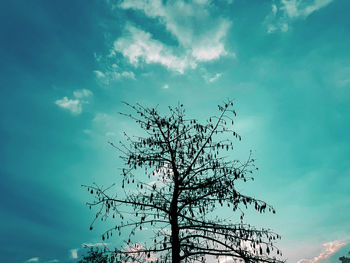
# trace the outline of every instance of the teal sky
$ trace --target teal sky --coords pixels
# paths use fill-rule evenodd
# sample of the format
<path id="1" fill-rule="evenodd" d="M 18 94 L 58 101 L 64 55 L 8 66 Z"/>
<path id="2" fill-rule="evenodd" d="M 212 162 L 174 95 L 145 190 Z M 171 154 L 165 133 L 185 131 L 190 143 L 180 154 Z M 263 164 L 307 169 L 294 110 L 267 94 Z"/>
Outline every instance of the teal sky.
<path id="1" fill-rule="evenodd" d="M 136 132 L 133 123 L 116 113 L 125 109 L 121 102 L 140 103 L 165 109 L 182 101 L 191 117 L 203 119 L 215 112 L 218 104 L 227 98 L 235 98 L 237 114 L 236 129 L 244 139 L 236 143 L 236 157 L 244 159 L 251 148 L 259 168 L 255 181 L 241 186 L 242 190 L 268 202 L 276 208 L 278 214 L 272 215 L 249 214 L 246 220 L 257 225 L 271 228 L 283 237 L 279 245 L 290 263 L 335 263 L 340 255 L 345 255 L 350 249 L 350 21 L 349 16 L 350 0 L 302 0 L 160 1 L 127 0 L 123 1 L 82 1 L 13 0 L 1 2 L 0 11 L 1 46 L 0 99 L 0 199 L 0 249 L 3 262 L 76 262 L 76 256 L 81 256 L 83 244 L 95 244 L 101 242 L 100 235 L 106 225 L 98 223 L 93 232 L 88 230 L 94 215 L 84 204 L 90 197 L 79 185 L 95 182 L 105 185 L 117 182 L 121 163 L 115 150 L 106 142 L 120 140 L 123 131 L 130 133 Z"/>

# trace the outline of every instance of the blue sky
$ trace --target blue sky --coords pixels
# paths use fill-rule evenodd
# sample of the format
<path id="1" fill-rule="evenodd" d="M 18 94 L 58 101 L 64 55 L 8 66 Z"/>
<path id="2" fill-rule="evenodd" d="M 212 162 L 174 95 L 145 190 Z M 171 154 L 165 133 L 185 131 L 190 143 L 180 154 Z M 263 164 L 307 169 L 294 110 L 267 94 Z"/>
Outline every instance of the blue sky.
<path id="1" fill-rule="evenodd" d="M 95 182 L 106 185 L 118 180 L 118 169 L 121 165 L 117 152 L 108 145 L 107 141 L 119 142 L 122 130 L 133 133 L 134 125 L 116 113 L 125 109 L 120 101 L 138 102 L 163 109 L 180 101 L 186 106 L 188 114 L 196 118 L 203 119 L 217 109 L 216 105 L 227 98 L 234 98 L 238 114 L 236 126 L 244 140 L 237 144 L 237 157 L 244 159 L 251 148 L 260 169 L 254 182 L 242 186 L 242 190 L 271 203 L 277 210 L 277 215 L 263 215 L 249 214 L 247 219 L 252 223 L 272 228 L 283 237 L 279 244 L 288 262 L 311 263 L 337 262 L 337 258 L 350 250 L 350 167 L 349 163 L 350 149 L 350 48 L 350 20 L 348 16 L 349 0 L 280 0 L 248 1 L 244 0 L 218 1 L 144 1 L 136 0 L 114 1 L 22 1 L 16 0 L 3 2 L 0 9 L 1 46 L 0 129 L 0 199 L 0 249 L 4 262 L 76 262 L 75 255 L 81 253 L 83 244 L 97 244 L 105 225 L 99 223 L 91 233 L 88 227 L 94 215 L 84 204 L 89 197 L 80 185 Z"/>

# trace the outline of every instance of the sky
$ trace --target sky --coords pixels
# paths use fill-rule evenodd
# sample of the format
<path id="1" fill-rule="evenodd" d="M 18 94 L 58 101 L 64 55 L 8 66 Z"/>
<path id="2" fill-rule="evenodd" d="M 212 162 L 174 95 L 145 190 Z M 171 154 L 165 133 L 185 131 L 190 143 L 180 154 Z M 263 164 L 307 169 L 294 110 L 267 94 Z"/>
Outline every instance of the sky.
<path id="1" fill-rule="evenodd" d="M 95 214 L 84 205 L 91 198 L 81 185 L 95 182 L 105 186 L 118 181 L 122 165 L 117 151 L 109 145 L 108 141 L 119 142 L 124 130 L 132 135 L 135 125 L 117 113 L 126 110 L 122 100 L 133 104 L 138 102 L 150 107 L 157 106 L 165 113 L 168 106 L 183 103 L 190 117 L 204 119 L 217 111 L 217 105 L 229 98 L 234 99 L 237 113 L 236 128 L 242 137 L 242 142 L 236 142 L 236 157 L 244 159 L 251 149 L 259 167 L 255 181 L 242 186 L 242 190 L 273 205 L 278 213 L 263 215 L 252 213 L 247 216 L 247 221 L 253 224 L 270 228 L 283 237 L 278 244 L 289 263 L 336 263 L 339 257 L 350 251 L 350 134 L 350 20 L 348 16 L 350 5 L 349 0 L 217 0 L 175 1 L 107 0 L 76 1 L 13 0 L 1 2 L 0 15 L 1 40 L 0 45 L 1 68 L 0 75 L 0 212 L 0 251 L 3 262 L 76 262 L 83 252 L 83 246 L 101 245 L 101 233 L 107 228 L 105 223 L 98 223 L 92 232 L 88 230 Z"/>

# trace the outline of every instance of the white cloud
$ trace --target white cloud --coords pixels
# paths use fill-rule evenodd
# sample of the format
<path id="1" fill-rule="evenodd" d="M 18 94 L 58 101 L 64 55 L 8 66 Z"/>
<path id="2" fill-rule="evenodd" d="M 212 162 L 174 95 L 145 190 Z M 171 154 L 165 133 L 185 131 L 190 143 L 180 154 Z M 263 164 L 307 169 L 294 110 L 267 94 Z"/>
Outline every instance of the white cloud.
<path id="1" fill-rule="evenodd" d="M 267 32 L 270 33 L 275 32 L 277 29 L 283 32 L 287 32 L 289 28 L 289 24 L 293 21 L 299 19 L 304 19 L 313 13 L 326 6 L 330 4 L 334 0 L 282 0 L 277 3 L 275 1 L 272 5 L 272 9 L 271 13 L 267 17 Z"/>
<path id="2" fill-rule="evenodd" d="M 167 85 L 166 83 L 163 87 L 163 89 L 168 89 L 169 87 L 168 83 Z"/>
<path id="3" fill-rule="evenodd" d="M 226 35 L 231 23 L 225 20 L 220 23 L 218 27 L 211 32 L 207 32 L 207 36 L 202 36 L 197 42 L 196 44 L 192 45 L 192 54 L 194 58 L 198 61 L 208 61 L 217 59 L 220 57 L 228 54 L 226 51 L 222 42 L 223 39 Z"/>
<path id="4" fill-rule="evenodd" d="M 114 44 L 115 50 L 121 53 L 128 58 L 130 63 L 136 66 L 138 65 L 140 61 L 144 62 L 147 64 L 158 63 L 168 68 L 168 69 L 183 73 L 186 68 L 195 66 L 186 56 L 180 57 L 173 55 L 171 50 L 159 41 L 152 39 L 151 34 L 145 32 L 130 25 L 126 26 L 127 35 L 118 39 Z"/>
<path id="5" fill-rule="evenodd" d="M 328 258 L 335 253 L 342 247 L 346 245 L 346 243 L 339 241 L 333 241 L 331 242 L 325 243 L 322 245 L 323 249 L 323 251 L 317 256 L 312 259 L 302 259 L 297 262 L 299 263 L 316 263 Z"/>
<path id="6" fill-rule="evenodd" d="M 71 254 L 71 258 L 73 259 L 77 259 L 78 257 L 78 249 L 72 249 L 70 250 Z"/>
<path id="7" fill-rule="evenodd" d="M 227 54 L 224 48 L 223 44 L 219 43 L 221 44 L 219 44 L 215 46 L 202 46 L 194 47 L 193 51 L 192 52 L 193 57 L 198 61 L 208 61 L 213 60 L 218 58 L 222 55 L 226 55 Z"/>
<path id="8" fill-rule="evenodd" d="M 219 79 L 222 75 L 222 73 L 216 73 L 214 76 L 209 78 L 208 81 L 212 83 L 213 82 L 214 82 Z"/>
<path id="9" fill-rule="evenodd" d="M 38 257 L 35 257 L 31 258 L 25 261 L 26 263 L 33 262 L 39 262 L 39 258 Z"/>
<path id="10" fill-rule="evenodd" d="M 68 99 L 67 97 L 63 97 L 63 99 L 56 100 L 55 103 L 62 108 L 69 110 L 73 114 L 80 114 L 82 111 L 82 105 L 78 99 Z"/>
<path id="11" fill-rule="evenodd" d="M 115 50 L 121 53 L 128 58 L 130 63 L 136 66 L 141 62 L 148 64 L 153 63 L 161 64 L 171 70 L 182 73 L 189 68 L 195 68 L 199 62 L 212 61 L 228 54 L 224 46 L 224 41 L 231 23 L 226 19 L 210 16 L 210 5 L 208 1 L 201 0 L 192 2 L 178 1 L 170 1 L 164 2 L 160 0 L 125 0 L 118 6 L 123 9 L 131 9 L 141 11 L 147 16 L 151 18 L 156 19 L 165 26 L 166 30 L 172 34 L 178 42 L 178 46 L 167 46 L 160 41 L 153 38 L 151 34 L 133 26 L 127 25 L 125 34 L 115 42 Z"/>
<path id="12" fill-rule="evenodd" d="M 69 110 L 72 114 L 77 115 L 81 113 L 82 111 L 82 105 L 88 103 L 87 99 L 86 101 L 85 99 L 91 96 L 92 96 L 92 92 L 90 90 L 84 89 L 80 89 L 82 90 L 77 90 L 73 92 L 74 99 L 70 99 L 66 96 L 61 99 L 55 100 L 55 104 L 64 109 Z"/>

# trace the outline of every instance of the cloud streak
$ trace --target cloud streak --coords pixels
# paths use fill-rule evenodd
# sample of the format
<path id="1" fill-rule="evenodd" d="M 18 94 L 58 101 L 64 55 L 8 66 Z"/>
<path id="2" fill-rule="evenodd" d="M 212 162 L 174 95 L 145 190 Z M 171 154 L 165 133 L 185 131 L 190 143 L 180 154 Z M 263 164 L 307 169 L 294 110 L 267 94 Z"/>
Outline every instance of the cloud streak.
<path id="1" fill-rule="evenodd" d="M 211 83 L 216 81 L 220 78 L 222 77 L 222 73 L 216 73 L 216 74 L 208 79 L 209 82 Z"/>
<path id="2" fill-rule="evenodd" d="M 26 263 L 35 262 L 39 262 L 39 258 L 38 257 L 35 257 L 31 258 L 25 261 Z"/>

